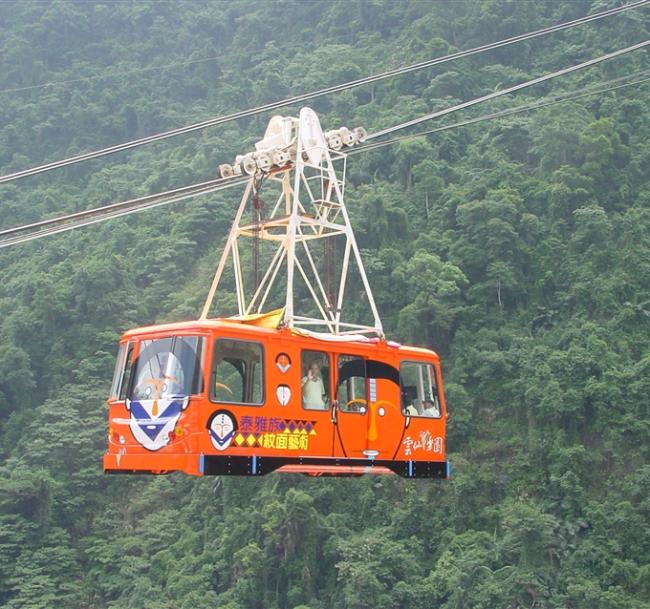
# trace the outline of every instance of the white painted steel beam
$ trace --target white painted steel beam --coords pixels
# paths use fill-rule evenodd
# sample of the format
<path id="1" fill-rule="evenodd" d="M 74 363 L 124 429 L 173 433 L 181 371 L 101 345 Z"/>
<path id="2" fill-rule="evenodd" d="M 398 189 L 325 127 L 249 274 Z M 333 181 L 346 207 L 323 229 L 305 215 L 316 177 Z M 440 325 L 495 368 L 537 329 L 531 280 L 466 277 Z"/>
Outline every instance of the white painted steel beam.
<path id="1" fill-rule="evenodd" d="M 207 318 L 218 291 L 227 259 L 231 258 L 234 266 L 235 290 L 239 315 L 261 312 L 273 293 L 272 301 L 278 297 L 273 286 L 284 287 L 284 302 L 270 304 L 285 307 L 284 323 L 291 328 L 322 326 L 331 334 L 363 333 L 382 336 L 383 332 L 381 323 L 344 202 L 346 154 L 329 149 L 316 114 L 308 108 L 303 108 L 298 119 L 287 119 L 293 127 L 285 132 L 286 147 L 294 161 L 285 166 L 252 176 L 248 182 L 201 314 L 201 319 Z M 334 247 L 337 239 L 345 243 L 342 262 L 335 272 L 337 282 L 336 303 L 332 302 L 325 288 L 324 273 L 308 243 L 321 240 L 327 248 L 327 238 Z M 265 270 L 259 285 L 246 285 L 240 253 L 240 240 L 275 243 L 272 254 L 260 257 Z M 370 324 L 351 323 L 345 313 L 346 283 L 354 266 L 368 300 Z M 254 198 L 257 189 L 271 201 L 267 217 L 262 217 L 259 223 L 243 222 L 244 211 Z M 321 319 L 308 316 L 296 309 L 295 297 L 301 281 L 320 313 Z"/>

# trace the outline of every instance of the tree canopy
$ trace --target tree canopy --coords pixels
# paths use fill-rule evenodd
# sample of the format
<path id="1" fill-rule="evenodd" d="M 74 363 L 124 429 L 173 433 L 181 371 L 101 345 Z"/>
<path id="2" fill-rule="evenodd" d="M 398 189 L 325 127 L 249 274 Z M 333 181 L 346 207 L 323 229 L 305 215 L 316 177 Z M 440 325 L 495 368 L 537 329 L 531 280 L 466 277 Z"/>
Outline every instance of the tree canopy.
<path id="1" fill-rule="evenodd" d="M 316 479 L 276 474 L 261 479 L 103 476 L 100 461 L 106 438 L 106 399 L 118 336 L 128 327 L 197 316 L 240 193 L 224 192 L 0 250 L 0 605 L 9 609 L 128 609 L 493 609 L 649 609 L 650 591 L 650 106 L 647 83 L 446 131 L 349 158 L 346 201 L 388 337 L 433 348 L 444 358 L 452 480 L 411 482 L 396 478 Z M 594 0 L 521 2 L 513 0 L 302 2 L 83 2 L 51 0 L 0 3 L 0 173 L 7 173 L 566 21 L 616 4 Z M 588 25 L 311 101 L 326 128 L 363 125 L 371 132 L 648 38 L 650 9 L 641 8 Z M 261 115 L 0 186 L 0 229 L 211 179 L 218 165 L 249 149 L 262 135 L 269 116 Z M 642 51 L 464 113 L 464 119 L 646 70 L 648 54 Z"/>

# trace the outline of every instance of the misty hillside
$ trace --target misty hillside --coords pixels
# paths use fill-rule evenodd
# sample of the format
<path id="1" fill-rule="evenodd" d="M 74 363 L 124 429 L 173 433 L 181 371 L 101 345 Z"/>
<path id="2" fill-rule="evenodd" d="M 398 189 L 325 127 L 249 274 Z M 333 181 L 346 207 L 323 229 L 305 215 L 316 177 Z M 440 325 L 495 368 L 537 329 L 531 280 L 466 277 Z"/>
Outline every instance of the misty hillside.
<path id="1" fill-rule="evenodd" d="M 101 461 L 107 434 L 106 405 L 119 335 L 129 327 L 198 317 L 239 199 L 237 188 L 0 250 L 0 607 L 21 609 L 650 609 L 650 82 L 614 89 L 618 84 L 650 77 L 645 49 L 420 126 L 425 130 L 595 87 L 612 90 L 412 139 L 349 158 L 346 202 L 388 338 L 435 349 L 442 358 L 449 417 L 448 446 L 454 477 L 448 481 L 408 481 L 395 477 L 320 479 L 277 474 L 258 479 L 103 475 Z M 322 1 L 234 2 L 81 2 L 54 0 L 0 3 L 0 175 L 9 173 L 546 27 L 620 4 L 609 0 Z M 567 30 L 309 101 L 325 128 L 362 125 L 373 132 L 649 39 L 649 5 Z M 218 165 L 253 147 L 271 118 L 268 113 L 0 185 L 0 230 L 212 179 Z M 297 116 L 299 105 L 280 112 Z"/>

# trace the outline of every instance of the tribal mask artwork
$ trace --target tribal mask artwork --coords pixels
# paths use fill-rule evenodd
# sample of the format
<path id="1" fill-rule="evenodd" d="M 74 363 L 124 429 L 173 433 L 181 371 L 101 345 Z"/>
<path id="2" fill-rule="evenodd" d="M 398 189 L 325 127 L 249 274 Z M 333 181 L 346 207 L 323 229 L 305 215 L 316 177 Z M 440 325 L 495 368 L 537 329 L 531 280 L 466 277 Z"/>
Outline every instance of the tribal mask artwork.
<path id="1" fill-rule="evenodd" d="M 130 419 L 129 426 L 136 440 L 145 448 L 151 451 L 157 451 L 168 444 L 182 413 L 187 407 L 189 400 L 188 396 L 169 394 L 177 380 L 171 377 L 166 377 L 162 379 L 147 379 L 142 398 L 127 400 L 126 406 L 130 413 Z"/>

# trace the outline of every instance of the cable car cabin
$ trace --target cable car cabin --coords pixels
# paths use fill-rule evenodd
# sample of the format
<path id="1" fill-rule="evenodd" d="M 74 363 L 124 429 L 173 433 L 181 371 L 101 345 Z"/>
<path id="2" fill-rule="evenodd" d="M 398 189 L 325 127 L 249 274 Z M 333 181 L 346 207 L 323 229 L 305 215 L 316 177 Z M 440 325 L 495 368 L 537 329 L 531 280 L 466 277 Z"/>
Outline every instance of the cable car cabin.
<path id="1" fill-rule="evenodd" d="M 147 327 L 127 332 L 121 339 L 109 404 L 108 450 L 103 460 L 106 473 L 163 473 L 178 471 L 193 475 L 261 475 L 276 471 L 323 475 L 398 474 L 405 477 L 447 478 L 449 471 L 445 455 L 445 423 L 447 417 L 438 355 L 431 351 L 363 337 L 323 337 L 285 329 L 272 329 L 230 319 L 216 319 Z"/>

